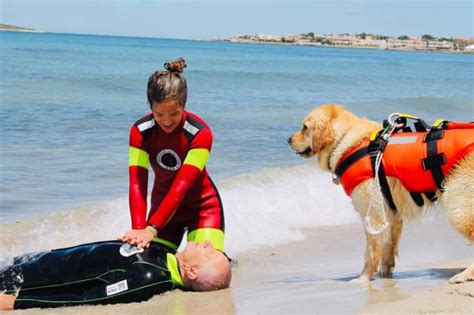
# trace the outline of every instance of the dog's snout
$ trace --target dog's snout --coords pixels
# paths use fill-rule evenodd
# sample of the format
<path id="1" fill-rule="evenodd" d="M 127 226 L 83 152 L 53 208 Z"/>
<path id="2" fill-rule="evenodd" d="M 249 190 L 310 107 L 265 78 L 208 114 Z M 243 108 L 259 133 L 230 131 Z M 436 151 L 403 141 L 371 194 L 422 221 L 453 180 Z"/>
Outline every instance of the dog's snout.
<path id="1" fill-rule="evenodd" d="M 292 142 L 292 137 L 290 136 L 287 140 L 288 144 L 291 144 Z"/>

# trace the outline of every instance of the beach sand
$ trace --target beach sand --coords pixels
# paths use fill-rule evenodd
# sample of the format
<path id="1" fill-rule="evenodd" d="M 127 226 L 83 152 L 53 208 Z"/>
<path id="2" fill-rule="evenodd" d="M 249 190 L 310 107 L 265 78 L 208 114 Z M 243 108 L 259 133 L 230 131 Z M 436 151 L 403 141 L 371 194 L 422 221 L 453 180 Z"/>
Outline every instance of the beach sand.
<path id="1" fill-rule="evenodd" d="M 354 281 L 362 267 L 365 243 L 362 225 L 328 226 L 304 230 L 305 240 L 257 250 L 236 255 L 232 285 L 230 289 L 217 292 L 202 293 L 175 291 L 157 296 L 146 302 L 123 305 L 94 306 L 67 308 L 68 314 L 344 314 L 474 314 L 474 282 L 456 285 L 447 284 L 449 278 L 473 262 L 473 248 L 449 224 L 444 217 L 440 215 L 406 225 L 400 246 L 400 252 L 393 278 L 387 279 L 376 278 L 365 286 Z M 66 309 L 55 309 L 34 309 L 15 312 L 23 314 L 63 314 Z"/>

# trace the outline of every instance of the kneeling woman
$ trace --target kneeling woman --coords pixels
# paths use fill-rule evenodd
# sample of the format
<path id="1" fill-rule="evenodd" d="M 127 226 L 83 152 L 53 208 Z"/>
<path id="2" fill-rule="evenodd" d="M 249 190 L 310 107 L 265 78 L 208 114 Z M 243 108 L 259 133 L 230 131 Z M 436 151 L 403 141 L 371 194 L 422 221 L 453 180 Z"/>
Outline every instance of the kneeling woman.
<path id="1" fill-rule="evenodd" d="M 198 242 L 211 241 L 216 249 L 223 251 L 224 227 L 223 206 L 217 190 L 205 168 L 212 145 L 212 133 L 207 124 L 198 116 L 185 110 L 187 95 L 187 84 L 182 72 L 186 66 L 183 57 L 165 64 L 166 71 L 157 71 L 149 77 L 147 89 L 147 97 L 152 113 L 145 115 L 132 126 L 130 135 L 129 172 L 130 180 L 129 199 L 132 223 L 132 230 L 123 235 L 121 240 L 141 247 L 148 247 L 151 240 L 165 244 L 174 249 L 178 247 L 186 228 L 188 232 L 188 240 Z M 155 174 L 155 179 L 151 197 L 151 208 L 146 219 L 148 171 L 150 164 Z"/>

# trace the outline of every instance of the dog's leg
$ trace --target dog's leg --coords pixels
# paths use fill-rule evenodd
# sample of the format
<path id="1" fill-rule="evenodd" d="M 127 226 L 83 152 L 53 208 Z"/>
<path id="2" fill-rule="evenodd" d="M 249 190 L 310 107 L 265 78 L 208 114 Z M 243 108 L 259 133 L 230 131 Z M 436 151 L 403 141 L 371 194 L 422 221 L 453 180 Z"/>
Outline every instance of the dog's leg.
<path id="1" fill-rule="evenodd" d="M 450 174 L 446 177 L 445 184 L 445 191 L 441 194 L 440 199 L 441 204 L 447 215 L 451 223 L 464 237 L 470 241 L 472 246 L 474 243 L 474 157 L 474 152 L 471 152 L 462 160 L 458 164 Z M 451 278 L 448 282 L 452 283 L 459 283 L 469 281 L 474 281 L 474 262 L 467 269 Z"/>
<path id="2" fill-rule="evenodd" d="M 370 219 L 371 225 L 375 228 L 379 228 L 383 223 L 380 210 L 381 206 L 377 199 L 373 197 L 372 193 L 373 191 L 373 185 L 372 180 L 367 180 L 355 188 L 351 196 L 354 207 L 360 216 L 363 223 L 370 207 L 371 208 Z M 383 235 L 372 235 L 365 230 L 366 240 L 366 248 L 364 260 L 364 266 L 359 279 L 360 282 L 365 282 L 370 281 L 374 273 L 378 271 L 381 264 L 383 252 Z"/>
<path id="3" fill-rule="evenodd" d="M 449 278 L 449 283 L 461 283 L 469 281 L 474 281 L 474 263 L 467 268 L 463 271 L 457 274 L 450 279 Z"/>
<path id="4" fill-rule="evenodd" d="M 364 266 L 359 279 L 361 282 L 370 281 L 370 280 L 375 272 L 377 272 L 381 263 L 383 250 L 383 239 L 381 236 L 377 236 L 371 235 L 366 232 L 366 248 Z"/>
<path id="5" fill-rule="evenodd" d="M 403 225 L 403 220 L 399 212 L 395 217 L 389 217 L 391 227 L 390 234 L 384 242 L 383 246 L 382 267 L 380 273 L 382 277 L 391 277 L 393 270 L 395 266 L 395 259 L 398 255 L 398 246 L 402 231 Z"/>

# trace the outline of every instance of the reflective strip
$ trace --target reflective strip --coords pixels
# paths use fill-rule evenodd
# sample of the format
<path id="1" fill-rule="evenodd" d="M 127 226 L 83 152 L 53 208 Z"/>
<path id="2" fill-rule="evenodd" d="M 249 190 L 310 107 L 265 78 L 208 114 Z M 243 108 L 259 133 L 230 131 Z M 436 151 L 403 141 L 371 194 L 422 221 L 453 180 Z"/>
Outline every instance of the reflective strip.
<path id="1" fill-rule="evenodd" d="M 208 149 L 193 149 L 188 152 L 188 153 L 182 165 L 187 164 L 195 166 L 201 170 L 199 171 L 202 171 L 206 164 L 209 157 L 210 153 Z"/>
<path id="2" fill-rule="evenodd" d="M 185 123 L 183 127 L 184 129 L 193 135 L 195 135 L 199 130 L 199 129 L 191 124 L 187 121 L 185 121 Z"/>
<path id="3" fill-rule="evenodd" d="M 223 251 L 224 245 L 224 233 L 222 230 L 213 228 L 201 228 L 192 231 L 188 233 L 187 238 L 188 241 L 192 241 L 200 243 L 204 243 L 206 241 L 210 241 L 213 245 L 214 248 Z"/>
<path id="4" fill-rule="evenodd" d="M 170 272 L 172 282 L 176 285 L 184 288 L 185 287 L 184 282 L 178 270 L 178 263 L 176 258 L 175 255 L 171 254 L 172 253 L 167 253 L 167 267 Z"/>
<path id="5" fill-rule="evenodd" d="M 413 120 L 418 120 L 418 117 L 408 114 L 400 114 L 400 116 L 398 117 L 406 118 L 415 119 Z"/>
<path id="6" fill-rule="evenodd" d="M 395 144 L 405 144 L 416 143 L 418 136 L 414 135 L 416 136 L 402 136 L 389 138 L 388 143 L 388 145 Z"/>
<path id="7" fill-rule="evenodd" d="M 148 169 L 149 167 L 149 154 L 143 150 L 133 147 L 129 146 L 129 166 L 139 166 Z"/>
<path id="8" fill-rule="evenodd" d="M 433 127 L 438 127 L 447 120 L 441 119 L 439 119 L 435 121 L 433 125 Z"/>
<path id="9" fill-rule="evenodd" d="M 370 138 L 370 142 L 371 141 L 375 140 L 379 132 L 380 131 L 375 131 L 371 134 Z"/>
<path id="10" fill-rule="evenodd" d="M 163 244 L 173 249 L 173 250 L 177 250 L 178 249 L 178 245 L 176 245 L 176 244 L 161 238 L 156 237 L 151 240 L 154 242 L 155 242 Z"/>
<path id="11" fill-rule="evenodd" d="M 152 128 L 154 125 L 155 127 L 155 121 L 156 120 L 152 119 L 151 120 L 144 122 L 138 125 L 137 127 L 141 133 L 142 132 L 145 130 Z"/>

